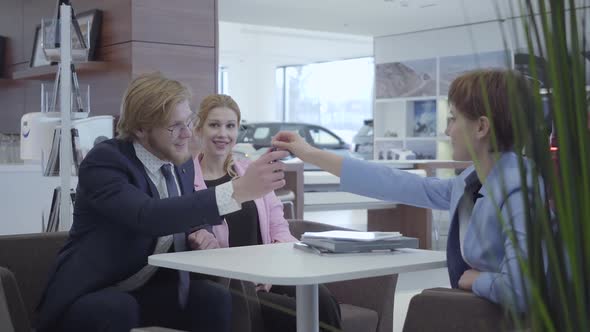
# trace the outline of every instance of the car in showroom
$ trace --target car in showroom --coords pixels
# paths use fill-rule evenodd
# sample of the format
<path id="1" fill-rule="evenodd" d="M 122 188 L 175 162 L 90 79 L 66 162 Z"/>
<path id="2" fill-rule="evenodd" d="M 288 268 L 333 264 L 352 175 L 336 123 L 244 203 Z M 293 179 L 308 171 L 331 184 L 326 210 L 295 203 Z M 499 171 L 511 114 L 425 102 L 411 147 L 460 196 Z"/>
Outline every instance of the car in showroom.
<path id="1" fill-rule="evenodd" d="M 236 145 L 233 150 L 234 154 L 243 156 L 251 159 L 255 159 L 268 150 L 271 146 L 272 137 L 281 131 L 292 131 L 297 133 L 307 141 L 311 145 L 317 148 L 324 149 L 343 156 L 359 158 L 359 156 L 351 151 L 350 145 L 333 132 L 323 127 L 317 125 L 304 123 L 280 122 L 263 122 L 259 123 L 250 123 L 242 124 L 239 131 Z M 316 166 L 305 163 L 305 170 L 318 170 Z"/>

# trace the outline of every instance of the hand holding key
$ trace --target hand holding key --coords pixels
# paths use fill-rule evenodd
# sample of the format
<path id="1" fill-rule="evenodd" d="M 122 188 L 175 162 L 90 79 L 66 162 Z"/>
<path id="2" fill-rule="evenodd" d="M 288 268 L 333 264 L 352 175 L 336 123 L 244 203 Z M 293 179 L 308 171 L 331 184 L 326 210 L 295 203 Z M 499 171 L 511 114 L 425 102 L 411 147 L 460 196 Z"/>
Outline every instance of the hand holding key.
<path id="1" fill-rule="evenodd" d="M 269 151 L 258 159 L 249 165 L 244 175 L 234 180 L 233 179 L 234 193 L 234 199 L 241 203 L 261 197 L 274 190 L 281 188 L 285 185 L 284 174 L 285 165 L 278 160 L 285 158 L 289 155 L 289 151 Z"/>

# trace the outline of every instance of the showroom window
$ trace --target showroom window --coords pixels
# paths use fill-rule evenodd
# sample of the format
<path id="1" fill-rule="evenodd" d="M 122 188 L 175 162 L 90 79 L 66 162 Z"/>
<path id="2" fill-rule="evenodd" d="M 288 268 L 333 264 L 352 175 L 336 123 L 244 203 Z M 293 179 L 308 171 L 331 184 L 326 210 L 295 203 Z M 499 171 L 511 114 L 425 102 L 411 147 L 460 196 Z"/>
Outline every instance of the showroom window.
<path id="1" fill-rule="evenodd" d="M 228 71 L 227 67 L 221 66 L 220 68 L 219 66 L 218 77 L 218 93 L 223 94 L 229 95 L 229 90 Z"/>
<path id="2" fill-rule="evenodd" d="M 319 125 L 331 130 L 346 142 L 350 144 L 354 136 L 363 125 L 363 121 L 372 118 L 372 94 L 374 75 L 374 59 L 370 57 L 360 58 L 303 65 L 285 66 L 277 68 L 276 78 L 277 90 L 277 112 L 287 122 L 300 122 Z"/>

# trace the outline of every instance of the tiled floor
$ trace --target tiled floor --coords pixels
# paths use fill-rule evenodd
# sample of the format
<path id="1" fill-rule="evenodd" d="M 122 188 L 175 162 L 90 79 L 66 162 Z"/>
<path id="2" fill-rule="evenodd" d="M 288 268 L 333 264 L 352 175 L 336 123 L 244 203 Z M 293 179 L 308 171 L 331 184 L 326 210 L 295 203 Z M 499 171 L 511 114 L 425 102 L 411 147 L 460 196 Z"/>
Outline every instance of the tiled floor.
<path id="1" fill-rule="evenodd" d="M 394 332 L 401 332 L 403 328 L 403 324 L 406 316 L 409 303 L 411 298 L 416 294 L 420 293 L 422 289 L 437 287 L 449 287 L 448 275 L 446 269 L 435 270 L 407 273 L 399 275 L 395 296 L 394 309 Z M 345 211 L 305 212 L 304 219 L 314 221 L 346 227 L 363 231 L 367 230 L 367 214 L 366 210 L 347 210 Z M 444 248 L 446 244 L 442 243 L 446 240 L 442 236 L 436 245 L 439 248 Z M 441 234 L 445 229 L 444 225 L 449 223 L 445 220 L 439 220 Z M 449 218 L 442 213 L 441 218 Z M 440 216 L 435 214 L 435 219 Z"/>

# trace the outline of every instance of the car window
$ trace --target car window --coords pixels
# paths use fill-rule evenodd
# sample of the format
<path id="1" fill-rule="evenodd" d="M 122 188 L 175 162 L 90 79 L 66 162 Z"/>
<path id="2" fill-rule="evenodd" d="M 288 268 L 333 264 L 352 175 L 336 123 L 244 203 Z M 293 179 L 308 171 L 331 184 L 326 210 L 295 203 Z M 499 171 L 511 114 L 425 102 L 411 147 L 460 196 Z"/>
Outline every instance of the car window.
<path id="1" fill-rule="evenodd" d="M 301 137 L 305 138 L 307 136 L 303 127 L 299 125 L 295 125 L 283 124 L 281 127 L 281 131 L 287 131 L 294 132 L 298 133 Z"/>
<path id="2" fill-rule="evenodd" d="M 313 140 L 316 145 L 340 145 L 340 141 L 337 137 L 323 129 L 315 127 L 311 127 L 313 128 L 310 128 L 310 134 Z"/>
<path id="3" fill-rule="evenodd" d="M 262 140 L 268 138 L 270 132 L 270 128 L 266 127 L 259 127 L 254 131 L 253 138 L 256 140 Z"/>

